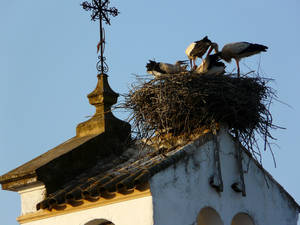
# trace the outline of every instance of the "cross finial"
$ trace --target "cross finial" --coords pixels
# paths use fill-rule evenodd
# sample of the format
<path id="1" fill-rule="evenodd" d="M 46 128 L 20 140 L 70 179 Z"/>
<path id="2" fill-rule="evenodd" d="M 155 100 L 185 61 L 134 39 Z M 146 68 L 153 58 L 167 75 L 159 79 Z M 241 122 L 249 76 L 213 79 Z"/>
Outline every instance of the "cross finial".
<path id="1" fill-rule="evenodd" d="M 106 24 L 110 25 L 110 19 L 109 17 L 110 15 L 114 17 L 118 15 L 120 13 L 117 8 L 108 6 L 110 2 L 109 0 L 92 0 L 92 4 L 86 1 L 81 4 L 84 10 L 88 11 L 92 11 L 91 18 L 92 21 L 100 20 L 100 40 L 98 45 L 97 46 L 97 53 L 98 53 L 100 49 L 100 54 L 98 57 L 99 61 L 97 63 L 97 70 L 102 74 L 107 73 L 108 71 L 108 66 L 105 61 L 107 60 L 104 56 L 105 42 L 105 33 L 104 29 L 102 25 L 102 21 L 104 20 Z"/>

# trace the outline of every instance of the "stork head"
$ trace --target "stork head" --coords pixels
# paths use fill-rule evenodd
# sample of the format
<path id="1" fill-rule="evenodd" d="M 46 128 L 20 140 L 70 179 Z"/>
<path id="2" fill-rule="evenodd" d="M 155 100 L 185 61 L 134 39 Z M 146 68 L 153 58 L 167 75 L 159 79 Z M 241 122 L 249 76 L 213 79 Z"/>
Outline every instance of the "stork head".
<path id="1" fill-rule="evenodd" d="M 178 60 L 180 61 L 176 61 L 175 64 L 175 65 L 179 65 L 179 66 L 183 65 L 187 65 L 189 60 Z"/>
<path id="2" fill-rule="evenodd" d="M 188 64 L 189 60 L 179 60 L 181 61 L 176 61 L 175 66 L 179 67 L 182 72 L 185 71 L 188 66 Z"/>

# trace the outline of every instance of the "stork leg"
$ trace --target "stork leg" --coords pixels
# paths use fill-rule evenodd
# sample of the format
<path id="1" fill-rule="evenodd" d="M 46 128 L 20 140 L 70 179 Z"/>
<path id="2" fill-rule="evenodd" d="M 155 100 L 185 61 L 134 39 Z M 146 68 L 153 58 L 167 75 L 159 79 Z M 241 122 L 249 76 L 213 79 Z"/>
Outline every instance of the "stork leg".
<path id="1" fill-rule="evenodd" d="M 197 68 L 196 63 L 196 59 L 193 59 L 193 69 L 196 69 Z"/>
<path id="2" fill-rule="evenodd" d="M 240 73 L 239 60 L 235 58 L 235 59 L 237 66 L 238 78 L 240 78 Z"/>

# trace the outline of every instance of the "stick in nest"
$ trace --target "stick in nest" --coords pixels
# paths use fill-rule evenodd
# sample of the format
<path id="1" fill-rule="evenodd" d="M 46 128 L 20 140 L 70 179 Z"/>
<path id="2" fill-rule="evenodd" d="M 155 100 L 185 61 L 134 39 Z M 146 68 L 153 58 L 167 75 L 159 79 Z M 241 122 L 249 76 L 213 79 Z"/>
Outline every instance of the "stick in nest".
<path id="1" fill-rule="evenodd" d="M 138 85 L 134 86 L 125 97 L 124 107 L 132 112 L 131 119 L 134 127 L 138 132 L 138 138 L 150 139 L 154 136 L 165 137 L 166 135 L 174 137 L 189 137 L 195 134 L 204 128 L 210 129 L 214 129 L 216 124 L 226 124 L 233 135 L 236 131 L 239 135 L 240 141 L 255 157 L 261 155 L 257 143 L 257 137 L 261 136 L 265 142 L 265 146 L 270 147 L 269 140 L 274 139 L 269 131 L 278 127 L 273 124 L 271 112 L 269 110 L 269 105 L 276 96 L 274 90 L 267 85 L 269 80 L 259 77 L 248 77 L 236 78 L 229 75 L 204 75 L 200 76 L 192 73 L 186 74 L 174 74 L 151 80 L 145 80 Z"/>

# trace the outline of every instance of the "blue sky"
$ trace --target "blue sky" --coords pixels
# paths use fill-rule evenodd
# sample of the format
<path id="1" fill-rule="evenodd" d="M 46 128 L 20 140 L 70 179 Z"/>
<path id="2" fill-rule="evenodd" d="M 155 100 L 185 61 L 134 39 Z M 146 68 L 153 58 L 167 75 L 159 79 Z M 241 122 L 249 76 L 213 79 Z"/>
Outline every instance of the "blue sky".
<path id="1" fill-rule="evenodd" d="M 261 62 L 261 74 L 276 80 L 271 84 L 278 92 L 279 99 L 290 106 L 275 102 L 271 109 L 276 124 L 287 129 L 272 132 L 278 140 L 273 148 L 278 167 L 274 168 L 270 152 L 264 153 L 263 162 L 266 168 L 298 202 L 300 202 L 299 149 L 300 106 L 299 48 L 300 32 L 300 2 L 296 0 L 265 0 L 239 1 L 235 0 L 219 1 L 138 0 L 122 1 L 111 0 L 111 5 L 117 7 L 122 13 L 112 20 L 112 26 L 106 29 L 107 46 L 105 52 L 110 69 L 109 80 L 111 86 L 116 92 L 126 93 L 130 85 L 134 80 L 134 74 L 145 74 L 145 64 L 150 59 L 172 63 L 180 59 L 186 59 L 184 51 L 188 44 L 207 35 L 221 47 L 228 42 L 245 41 L 260 43 L 269 46 L 268 52 L 242 61 L 242 72 L 249 72 L 248 67 L 256 69 Z M 81 9 L 79 0 L 64 0 L 41 1 L 33 0 L 21 1 L 11 0 L 1 2 L 0 13 L 0 100 L 1 105 L 0 116 L 0 175 L 26 162 L 74 136 L 76 125 L 94 113 L 93 107 L 89 105 L 86 95 L 93 90 L 96 84 L 96 46 L 98 42 L 98 24 L 90 21 L 88 13 Z M 20 201 L 17 193 L 0 191 L 0 203 L 1 220 L 3 224 L 17 224 L 15 219 L 20 213 Z M 125 119 L 127 115 L 119 111 L 116 116 Z M 230 65 L 228 71 L 235 67 Z"/>

